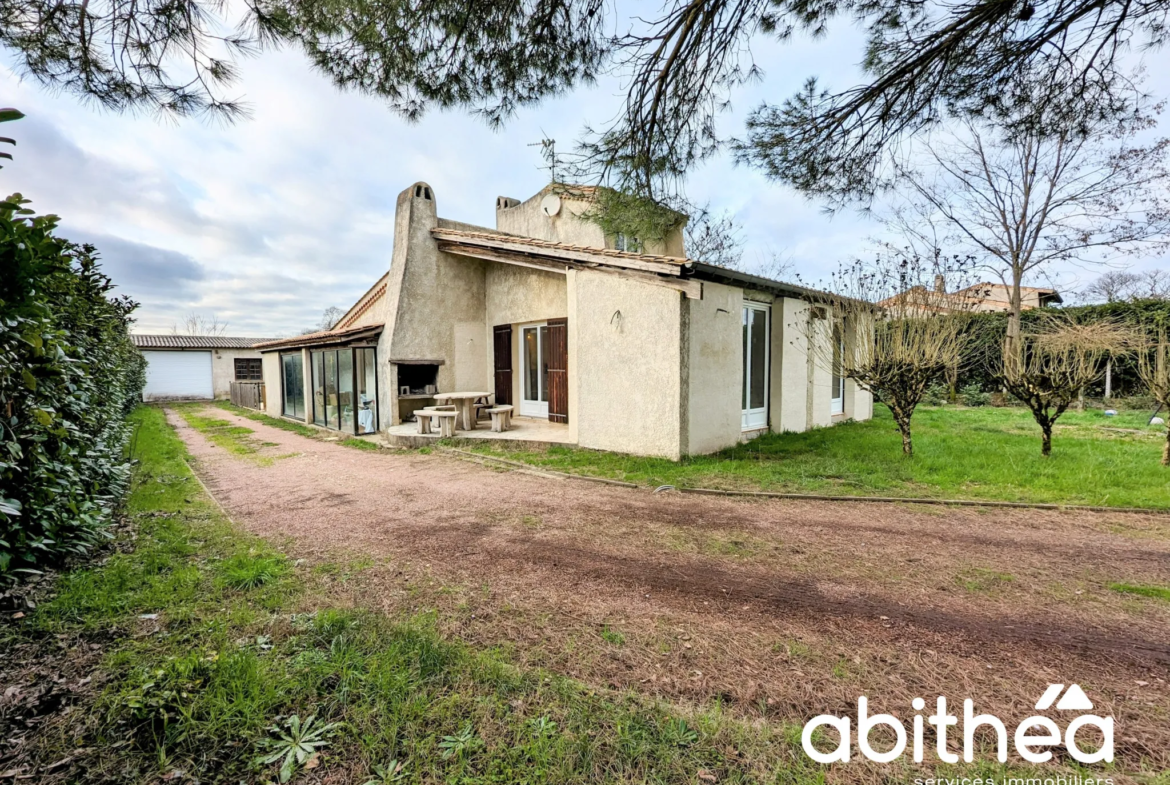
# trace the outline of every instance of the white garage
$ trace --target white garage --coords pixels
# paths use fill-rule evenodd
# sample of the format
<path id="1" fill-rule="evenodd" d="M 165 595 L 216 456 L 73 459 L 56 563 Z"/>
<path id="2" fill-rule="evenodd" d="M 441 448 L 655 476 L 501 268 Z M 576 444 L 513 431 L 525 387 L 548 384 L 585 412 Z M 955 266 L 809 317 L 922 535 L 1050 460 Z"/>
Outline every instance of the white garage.
<path id="1" fill-rule="evenodd" d="M 146 382 L 143 394 L 144 401 L 228 398 L 232 382 L 251 381 L 262 381 L 261 354 L 251 346 L 266 339 L 218 336 L 158 335 L 131 334 L 132 339 L 147 361 Z"/>
<path id="2" fill-rule="evenodd" d="M 198 399 L 213 399 L 212 351 L 142 351 L 147 362 L 146 381 L 143 396 L 145 401 L 189 398 Z"/>

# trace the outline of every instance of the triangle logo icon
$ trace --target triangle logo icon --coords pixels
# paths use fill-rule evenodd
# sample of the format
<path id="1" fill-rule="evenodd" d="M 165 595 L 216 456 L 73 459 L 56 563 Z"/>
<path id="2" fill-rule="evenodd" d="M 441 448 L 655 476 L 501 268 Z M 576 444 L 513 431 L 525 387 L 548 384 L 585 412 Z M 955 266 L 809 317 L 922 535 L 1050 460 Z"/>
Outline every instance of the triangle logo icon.
<path id="1" fill-rule="evenodd" d="M 1056 709 L 1060 711 L 1083 711 L 1092 710 L 1094 706 L 1080 686 L 1076 684 L 1072 684 L 1064 695 L 1056 705 Z"/>
<path id="2" fill-rule="evenodd" d="M 1050 684 L 1039 700 L 1035 705 L 1035 709 L 1039 711 L 1044 711 L 1050 708 L 1060 695 L 1064 688 L 1065 684 Z"/>

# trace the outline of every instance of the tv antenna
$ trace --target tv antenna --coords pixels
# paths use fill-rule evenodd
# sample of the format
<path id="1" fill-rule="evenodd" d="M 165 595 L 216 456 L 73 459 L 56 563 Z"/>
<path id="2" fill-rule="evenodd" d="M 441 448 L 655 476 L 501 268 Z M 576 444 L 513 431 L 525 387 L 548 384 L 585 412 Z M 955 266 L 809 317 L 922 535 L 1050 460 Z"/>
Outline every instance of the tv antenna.
<path id="1" fill-rule="evenodd" d="M 538 142 L 528 144 L 527 146 L 541 148 L 540 154 L 547 165 L 541 168 L 549 170 L 551 182 L 557 182 L 557 170 L 559 163 L 555 148 L 555 139 L 544 138 Z"/>

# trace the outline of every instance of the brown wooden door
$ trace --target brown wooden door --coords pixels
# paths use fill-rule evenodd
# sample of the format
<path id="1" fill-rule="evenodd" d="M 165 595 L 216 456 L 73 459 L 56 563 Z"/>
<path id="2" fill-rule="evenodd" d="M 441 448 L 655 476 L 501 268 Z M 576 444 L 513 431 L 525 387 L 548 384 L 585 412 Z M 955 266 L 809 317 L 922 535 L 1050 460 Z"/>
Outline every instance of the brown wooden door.
<path id="1" fill-rule="evenodd" d="M 547 320 L 549 345 L 548 356 L 548 394 L 549 420 L 553 422 L 568 423 L 567 375 L 567 318 Z"/>
<path id="2" fill-rule="evenodd" d="M 512 325 L 500 325 L 494 327 L 494 361 L 495 383 L 495 401 L 497 405 L 512 405 Z"/>

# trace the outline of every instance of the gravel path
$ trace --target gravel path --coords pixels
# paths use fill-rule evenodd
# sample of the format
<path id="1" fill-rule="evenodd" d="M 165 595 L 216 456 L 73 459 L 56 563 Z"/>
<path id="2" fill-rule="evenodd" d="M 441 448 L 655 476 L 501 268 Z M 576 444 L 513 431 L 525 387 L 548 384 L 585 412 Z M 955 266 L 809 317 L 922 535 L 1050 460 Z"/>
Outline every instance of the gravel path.
<path id="1" fill-rule="evenodd" d="M 1107 589 L 1112 581 L 1170 586 L 1170 521 L 1164 516 L 744 499 L 668 494 L 498 471 L 437 453 L 363 451 L 297 435 L 213 409 L 213 416 L 250 428 L 265 446 L 253 456 L 232 455 L 169 413 L 208 487 L 239 524 L 315 564 L 366 556 L 379 566 L 356 584 L 353 601 L 395 612 L 424 603 L 442 610 L 444 629 L 479 644 L 510 643 L 521 659 L 601 683 L 698 701 L 718 697 L 743 709 L 795 719 L 848 708 L 862 691 L 895 710 L 914 696 L 969 697 L 1005 719 L 1028 711 L 1049 681 L 1082 683 L 1102 712 L 1119 718 L 1118 752 L 1166 763 L 1170 746 L 1170 693 L 1164 680 L 1170 660 L 1170 604 L 1120 595 Z M 620 646 L 599 635 L 606 628 L 622 631 Z"/>

